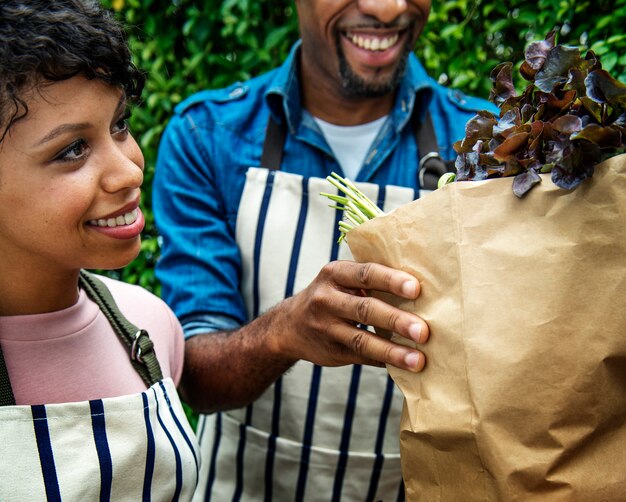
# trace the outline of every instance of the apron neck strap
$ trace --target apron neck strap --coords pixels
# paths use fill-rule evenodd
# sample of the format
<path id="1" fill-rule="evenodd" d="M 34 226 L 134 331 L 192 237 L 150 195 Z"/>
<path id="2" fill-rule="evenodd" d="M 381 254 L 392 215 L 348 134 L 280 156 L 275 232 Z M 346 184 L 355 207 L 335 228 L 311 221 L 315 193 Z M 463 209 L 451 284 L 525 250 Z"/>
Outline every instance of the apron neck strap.
<path id="1" fill-rule="evenodd" d="M 109 290 L 103 282 L 95 276 L 85 271 L 80 271 L 79 283 L 91 300 L 97 304 L 110 323 L 116 333 L 128 348 L 130 353 L 131 363 L 148 387 L 163 379 L 162 374 L 154 349 L 153 343 L 146 331 L 135 326 L 121 313 Z M 15 405 L 15 400 L 2 351 L 0 346 L 0 406 Z"/>
<path id="2" fill-rule="evenodd" d="M 454 162 L 447 162 L 442 159 L 440 155 L 435 132 L 431 115 L 428 110 L 423 119 L 419 122 L 415 117 L 415 110 L 413 122 L 418 152 L 420 158 L 418 166 L 418 175 L 419 187 L 423 190 L 436 190 L 439 178 L 447 172 L 455 172 Z"/>
<path id="3" fill-rule="evenodd" d="M 0 406 L 10 406 L 15 405 L 15 399 L 10 382 L 4 358 L 1 347 L 0 348 Z"/>
<path id="4" fill-rule="evenodd" d="M 116 333 L 129 349 L 131 362 L 134 368 L 149 387 L 163 378 L 161 370 L 154 349 L 153 343 L 146 331 L 138 328 L 125 318 L 119 309 L 109 290 L 103 282 L 95 276 L 83 270 L 80 274 L 79 282 L 89 296 L 100 308 L 109 321 Z"/>
<path id="5" fill-rule="evenodd" d="M 271 170 L 280 170 L 287 130 L 285 119 L 279 124 L 274 120 L 270 112 L 267 125 L 261 160 L 261 167 Z"/>
<path id="6" fill-rule="evenodd" d="M 422 121 L 413 120 L 415 137 L 420 157 L 418 168 L 418 177 L 420 189 L 435 190 L 440 176 L 446 173 L 455 171 L 454 164 L 443 160 L 440 156 L 436 137 L 430 112 L 427 111 Z M 287 130 L 285 119 L 279 125 L 270 113 L 268 120 L 261 159 L 261 167 L 271 170 L 280 170 Z"/>

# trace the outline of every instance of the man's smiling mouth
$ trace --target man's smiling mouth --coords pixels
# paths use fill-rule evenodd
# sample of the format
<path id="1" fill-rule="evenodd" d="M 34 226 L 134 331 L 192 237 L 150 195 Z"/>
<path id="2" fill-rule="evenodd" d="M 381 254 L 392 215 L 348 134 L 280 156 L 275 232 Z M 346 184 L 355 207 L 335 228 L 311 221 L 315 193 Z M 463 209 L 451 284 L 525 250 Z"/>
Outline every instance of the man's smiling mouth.
<path id="1" fill-rule="evenodd" d="M 346 32 L 345 35 L 354 45 L 362 49 L 373 51 L 383 51 L 395 45 L 399 39 L 399 34 L 397 33 L 390 35 L 385 35 L 385 36 L 369 34 Z"/>

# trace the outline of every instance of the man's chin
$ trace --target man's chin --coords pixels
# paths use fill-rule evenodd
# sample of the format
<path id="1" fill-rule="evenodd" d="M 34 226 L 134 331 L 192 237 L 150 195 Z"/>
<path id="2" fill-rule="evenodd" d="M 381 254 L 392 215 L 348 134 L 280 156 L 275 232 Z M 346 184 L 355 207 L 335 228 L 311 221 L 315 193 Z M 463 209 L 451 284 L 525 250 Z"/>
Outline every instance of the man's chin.
<path id="1" fill-rule="evenodd" d="M 345 92 L 348 96 L 360 98 L 375 98 L 385 96 L 393 92 L 397 87 L 401 81 L 405 71 L 408 57 L 410 51 L 407 48 L 402 54 L 394 70 L 384 75 L 378 74 L 363 76 L 354 71 L 348 62 L 341 50 L 338 51 L 340 76 L 342 80 L 342 86 Z"/>

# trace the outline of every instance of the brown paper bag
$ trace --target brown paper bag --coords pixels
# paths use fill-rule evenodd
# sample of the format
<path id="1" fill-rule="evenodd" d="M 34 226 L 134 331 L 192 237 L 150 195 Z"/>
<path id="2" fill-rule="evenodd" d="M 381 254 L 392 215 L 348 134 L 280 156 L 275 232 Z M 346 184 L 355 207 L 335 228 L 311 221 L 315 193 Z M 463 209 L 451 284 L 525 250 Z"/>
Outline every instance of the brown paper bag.
<path id="1" fill-rule="evenodd" d="M 455 183 L 358 227 L 347 236 L 355 260 L 377 262 L 407 271 L 419 278 L 423 291 L 415 303 L 391 298 L 392 303 L 421 315 L 430 325 L 431 339 L 423 348 L 428 357 L 426 369 L 420 374 L 387 368 L 406 398 L 400 434 L 403 476 L 408 500 L 443 501 L 505 500 L 578 501 L 626 500 L 626 154 L 597 165 L 594 176 L 572 191 L 559 189 L 546 177 L 520 201 L 511 191 L 512 178 Z M 394 340 L 412 343 L 394 334 Z"/>

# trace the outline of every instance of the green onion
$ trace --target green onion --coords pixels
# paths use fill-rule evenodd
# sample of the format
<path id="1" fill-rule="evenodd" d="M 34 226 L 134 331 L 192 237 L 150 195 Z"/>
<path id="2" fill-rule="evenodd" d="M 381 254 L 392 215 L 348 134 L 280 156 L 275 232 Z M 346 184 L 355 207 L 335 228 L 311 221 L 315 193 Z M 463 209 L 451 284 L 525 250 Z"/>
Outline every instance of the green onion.
<path id="1" fill-rule="evenodd" d="M 340 176 L 333 171 L 326 179 L 340 191 L 344 196 L 336 194 L 322 193 L 320 195 L 324 196 L 336 203 L 329 206 L 338 210 L 344 211 L 344 219 L 339 222 L 339 229 L 341 233 L 338 242 L 342 242 L 349 231 L 351 231 L 354 227 L 385 213 L 375 204 L 349 180 Z"/>

